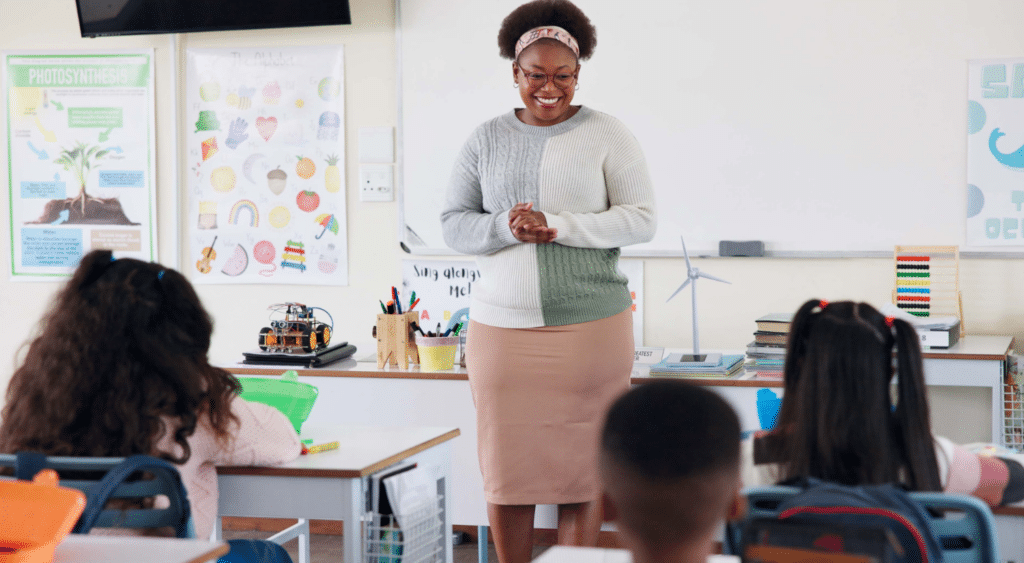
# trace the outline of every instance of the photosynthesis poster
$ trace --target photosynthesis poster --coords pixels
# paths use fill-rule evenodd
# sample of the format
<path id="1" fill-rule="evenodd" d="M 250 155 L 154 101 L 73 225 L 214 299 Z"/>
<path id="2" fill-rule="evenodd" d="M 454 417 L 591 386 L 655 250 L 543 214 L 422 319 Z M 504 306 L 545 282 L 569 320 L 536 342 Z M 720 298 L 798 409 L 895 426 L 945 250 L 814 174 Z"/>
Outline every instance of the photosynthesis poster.
<path id="1" fill-rule="evenodd" d="M 117 256 L 156 261 L 154 162 L 155 133 L 152 50 L 98 54 L 4 53 L 4 71 L 6 92 L 12 280 L 39 280 L 70 275 L 84 254 L 95 248 L 111 249 Z"/>
<path id="2" fill-rule="evenodd" d="M 250 283 L 348 285 L 345 195 L 343 47 L 339 46 L 300 47 L 188 49 L 186 78 L 188 182 L 189 261 L 183 268 L 194 282 L 215 284 Z"/>

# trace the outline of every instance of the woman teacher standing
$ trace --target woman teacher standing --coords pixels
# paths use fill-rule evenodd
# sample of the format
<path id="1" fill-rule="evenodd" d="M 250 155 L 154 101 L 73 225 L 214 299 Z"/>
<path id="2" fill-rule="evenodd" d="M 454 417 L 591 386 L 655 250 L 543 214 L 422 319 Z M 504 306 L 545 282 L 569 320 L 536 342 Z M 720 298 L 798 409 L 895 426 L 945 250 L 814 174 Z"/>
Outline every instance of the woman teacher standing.
<path id="1" fill-rule="evenodd" d="M 479 126 L 470 136 L 456 161 L 442 216 L 444 239 L 451 248 L 475 256 L 483 278 L 473 290 L 466 359 L 477 416 L 479 457 L 493 536 L 501 563 L 527 563 L 532 555 L 534 513 L 536 504 L 558 504 L 558 540 L 560 544 L 595 545 L 601 521 L 597 467 L 598 438 L 603 415 L 613 399 L 628 389 L 634 351 L 630 297 L 625 276 L 617 269 L 620 246 L 650 241 L 656 231 L 653 188 L 640 146 L 630 132 L 615 118 L 572 102 L 579 85 L 580 61 L 593 54 L 597 33 L 587 17 L 568 0 L 538 0 L 521 6 L 506 17 L 497 36 L 501 55 L 512 60 L 511 77 L 525 107 L 514 109 Z"/>

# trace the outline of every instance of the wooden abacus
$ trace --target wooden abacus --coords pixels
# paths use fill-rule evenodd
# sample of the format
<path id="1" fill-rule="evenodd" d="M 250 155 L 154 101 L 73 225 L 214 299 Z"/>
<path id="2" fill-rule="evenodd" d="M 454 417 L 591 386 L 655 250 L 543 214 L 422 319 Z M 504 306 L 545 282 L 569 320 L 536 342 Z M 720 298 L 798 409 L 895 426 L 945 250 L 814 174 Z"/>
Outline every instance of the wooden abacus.
<path id="1" fill-rule="evenodd" d="M 892 302 L 901 309 L 913 315 L 922 317 L 939 316 L 955 316 L 960 322 L 960 335 L 964 336 L 965 328 L 959 282 L 959 246 L 894 246 L 894 288 L 892 294 Z"/>

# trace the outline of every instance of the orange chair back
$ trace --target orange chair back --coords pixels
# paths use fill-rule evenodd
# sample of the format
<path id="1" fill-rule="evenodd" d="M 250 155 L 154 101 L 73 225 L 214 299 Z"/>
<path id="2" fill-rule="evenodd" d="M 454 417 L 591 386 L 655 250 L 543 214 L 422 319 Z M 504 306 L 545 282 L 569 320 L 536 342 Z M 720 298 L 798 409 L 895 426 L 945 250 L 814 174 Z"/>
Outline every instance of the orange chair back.
<path id="1" fill-rule="evenodd" d="M 57 473 L 51 469 L 44 469 L 37 474 L 33 481 L 0 481 L 0 561 L 7 563 L 48 563 L 53 560 L 55 548 L 69 533 L 84 510 L 86 503 L 85 495 L 79 490 L 59 487 Z"/>

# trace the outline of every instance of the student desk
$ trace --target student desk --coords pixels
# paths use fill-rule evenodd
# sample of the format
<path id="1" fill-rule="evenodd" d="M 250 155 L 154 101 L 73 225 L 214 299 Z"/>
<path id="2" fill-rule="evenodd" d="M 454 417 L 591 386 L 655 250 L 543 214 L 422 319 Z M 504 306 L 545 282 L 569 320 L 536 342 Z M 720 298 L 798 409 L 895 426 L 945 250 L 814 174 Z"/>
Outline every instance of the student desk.
<path id="1" fill-rule="evenodd" d="M 229 551 L 228 544 L 220 541 L 213 542 L 204 540 L 144 537 L 100 536 L 70 534 L 56 548 L 53 563 L 135 563 L 142 560 L 148 563 L 201 563 L 215 560 Z"/>
<path id="2" fill-rule="evenodd" d="M 343 559 L 346 563 L 363 562 L 363 537 L 361 526 L 370 507 L 370 479 L 383 470 L 415 463 L 417 471 L 428 471 L 443 498 L 441 504 L 444 562 L 452 563 L 451 472 L 452 439 L 460 435 L 459 429 L 452 427 L 377 427 L 333 424 L 321 426 L 303 426 L 302 438 L 314 438 L 317 443 L 339 440 L 339 449 L 299 457 L 295 460 L 278 466 L 218 466 L 219 506 L 214 532 L 215 539 L 220 539 L 222 516 L 297 518 L 299 523 L 271 538 L 280 542 L 299 537 L 299 563 L 309 563 L 309 536 L 308 519 L 342 520 L 344 524 Z M 321 396 L 317 406 L 330 411 L 329 398 Z"/>

